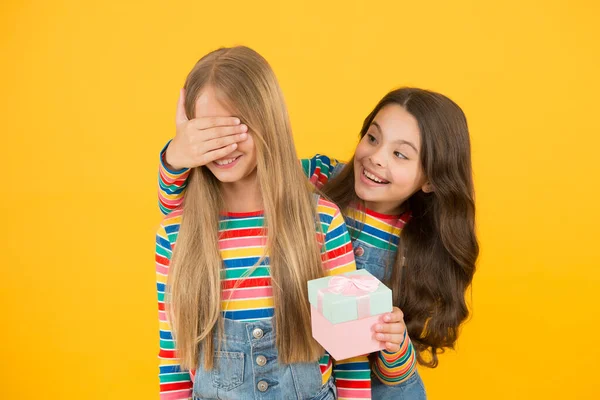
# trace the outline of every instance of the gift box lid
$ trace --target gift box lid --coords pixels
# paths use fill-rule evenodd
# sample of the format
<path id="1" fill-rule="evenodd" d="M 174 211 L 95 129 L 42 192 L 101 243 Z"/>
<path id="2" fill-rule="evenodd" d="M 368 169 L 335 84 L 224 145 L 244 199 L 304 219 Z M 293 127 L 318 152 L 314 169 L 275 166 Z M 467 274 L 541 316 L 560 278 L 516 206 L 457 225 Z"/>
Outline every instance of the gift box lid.
<path id="1" fill-rule="evenodd" d="M 309 303 L 329 321 L 334 324 L 346 322 L 381 314 L 392 311 L 392 291 L 366 270 L 357 270 L 339 275 L 316 279 L 308 282 Z"/>

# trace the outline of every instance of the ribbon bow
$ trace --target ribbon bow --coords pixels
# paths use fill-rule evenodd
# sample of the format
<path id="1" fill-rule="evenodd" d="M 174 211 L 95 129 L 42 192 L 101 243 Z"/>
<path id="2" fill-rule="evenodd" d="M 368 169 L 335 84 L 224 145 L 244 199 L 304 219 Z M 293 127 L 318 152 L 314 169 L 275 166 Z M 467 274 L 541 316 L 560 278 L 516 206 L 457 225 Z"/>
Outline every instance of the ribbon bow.
<path id="1" fill-rule="evenodd" d="M 330 279 L 328 285 L 328 291 L 332 293 L 348 296 L 360 295 L 376 291 L 379 285 L 379 281 L 375 277 L 371 276 L 358 275 L 352 276 L 335 276 Z"/>

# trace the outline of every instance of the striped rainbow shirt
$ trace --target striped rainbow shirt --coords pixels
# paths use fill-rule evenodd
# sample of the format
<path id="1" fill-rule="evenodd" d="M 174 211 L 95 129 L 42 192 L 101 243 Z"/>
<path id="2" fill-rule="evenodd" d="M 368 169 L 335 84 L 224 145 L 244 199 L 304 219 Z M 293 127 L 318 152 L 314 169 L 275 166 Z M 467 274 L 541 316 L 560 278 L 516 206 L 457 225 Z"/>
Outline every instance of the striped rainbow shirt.
<path id="1" fill-rule="evenodd" d="M 267 239 L 264 228 L 264 217 L 262 211 L 248 213 L 228 213 L 221 218 L 219 230 L 219 248 L 223 261 L 222 282 L 223 286 L 221 308 L 225 318 L 243 321 L 252 321 L 270 318 L 274 315 L 271 280 L 269 272 L 269 258 L 265 257 L 254 271 L 250 271 L 264 253 Z M 173 249 L 176 243 L 182 213 L 182 209 L 177 209 L 166 216 L 158 230 L 156 240 L 156 263 L 160 329 L 159 375 L 161 399 L 190 399 L 193 384 L 189 372 L 180 370 L 175 353 L 175 347 L 165 309 L 164 299 L 169 265 Z M 335 275 L 356 269 L 349 235 L 344 225 L 344 221 L 338 209 L 334 204 L 323 199 L 319 199 L 317 206 L 322 232 L 317 234 L 316 238 L 322 245 L 323 266 L 327 274 Z M 324 383 L 334 374 L 340 399 L 359 399 L 370 398 L 370 370 L 368 360 L 366 356 L 334 363 L 327 353 L 319 361 Z"/>
<path id="2" fill-rule="evenodd" d="M 352 207 L 342 211 L 349 220 L 347 227 L 351 235 L 352 241 L 357 240 L 383 249 L 396 250 L 399 242 L 402 229 L 408 221 L 410 216 L 408 213 L 400 215 L 388 215 L 380 214 L 368 209 L 361 209 L 357 207 Z M 398 352 L 391 353 L 384 350 L 378 353 L 377 361 L 372 365 L 373 373 L 386 385 L 397 385 L 410 377 L 417 367 L 415 349 L 407 335 Z M 189 170 L 172 170 L 167 167 L 164 160 L 167 144 L 160 153 L 158 188 L 159 207 L 162 213 L 166 214 L 180 206 L 183 201 Z M 300 160 L 304 173 L 315 187 L 320 188 L 327 182 L 338 161 L 322 155 L 315 155 L 313 158 Z"/>

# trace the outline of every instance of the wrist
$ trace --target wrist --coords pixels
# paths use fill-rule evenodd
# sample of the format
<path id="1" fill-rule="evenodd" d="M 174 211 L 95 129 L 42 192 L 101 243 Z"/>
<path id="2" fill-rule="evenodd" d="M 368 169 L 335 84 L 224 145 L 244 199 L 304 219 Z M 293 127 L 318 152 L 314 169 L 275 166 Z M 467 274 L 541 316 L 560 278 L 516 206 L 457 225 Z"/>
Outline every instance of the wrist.
<path id="1" fill-rule="evenodd" d="M 172 151 L 169 151 L 171 144 L 171 140 L 161 152 L 161 162 L 163 166 L 169 173 L 176 174 L 180 174 L 186 171 L 188 169 L 185 167 L 183 167 L 172 161 Z"/>

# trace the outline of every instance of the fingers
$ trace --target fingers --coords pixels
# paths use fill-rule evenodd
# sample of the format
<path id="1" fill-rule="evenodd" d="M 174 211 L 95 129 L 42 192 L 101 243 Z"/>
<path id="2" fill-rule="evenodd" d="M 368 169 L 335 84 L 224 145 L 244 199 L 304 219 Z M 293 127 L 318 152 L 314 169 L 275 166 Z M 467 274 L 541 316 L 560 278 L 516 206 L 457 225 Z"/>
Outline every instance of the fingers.
<path id="1" fill-rule="evenodd" d="M 392 352 L 396 352 L 400 350 L 400 347 L 405 339 L 406 333 L 406 327 L 403 318 L 403 313 L 398 307 L 394 307 L 391 313 L 388 313 L 383 316 L 384 323 L 380 323 L 375 325 L 374 329 L 376 333 L 375 336 L 376 340 L 384 342 L 386 350 Z"/>
<path id="2" fill-rule="evenodd" d="M 209 128 L 205 130 L 197 131 L 200 135 L 203 141 L 208 141 L 214 139 L 238 134 L 247 133 L 248 129 L 246 125 L 242 124 L 241 125 L 229 126 L 215 127 Z"/>
<path id="3" fill-rule="evenodd" d="M 404 337 L 404 333 L 395 334 L 391 334 L 377 333 L 375 336 L 376 340 L 383 342 L 389 342 L 393 343 L 400 344 L 403 342 Z"/>
<path id="4" fill-rule="evenodd" d="M 383 317 L 384 323 L 376 324 L 374 328 L 375 332 L 376 332 L 375 337 L 377 341 L 385 342 L 386 351 L 395 352 L 399 351 L 400 345 L 404 342 L 406 327 L 403 318 L 403 313 L 399 308 L 394 307 L 391 313 L 385 314 Z"/>
<path id="5" fill-rule="evenodd" d="M 212 151 L 208 152 L 202 156 L 202 160 L 201 160 L 199 165 L 206 165 L 214 161 L 225 157 L 229 154 L 233 152 L 237 147 L 237 143 L 233 143 L 225 147 Z"/>
<path id="6" fill-rule="evenodd" d="M 181 90 L 177 113 L 177 121 L 182 123 L 177 125 L 177 131 L 172 144 L 177 143 L 177 149 L 170 152 L 176 154 L 173 159 L 180 165 L 184 165 L 188 167 L 195 167 L 205 165 L 218 159 L 225 157 L 237 148 L 237 143 L 242 142 L 248 138 L 248 126 L 241 123 L 238 117 L 205 117 L 193 119 L 188 121 L 185 114 L 184 103 L 185 91 Z"/>
<path id="7" fill-rule="evenodd" d="M 403 321 L 403 312 L 397 307 L 393 307 L 392 313 L 388 313 L 383 316 L 383 318 L 384 322 L 391 323 L 399 322 Z"/>
<path id="8" fill-rule="evenodd" d="M 230 145 L 236 143 L 243 141 L 247 139 L 247 133 L 240 133 L 242 134 L 231 135 L 211 140 L 205 142 L 203 146 L 203 152 L 207 153 Z"/>
<path id="9" fill-rule="evenodd" d="M 185 89 L 181 88 L 177 106 L 176 117 L 176 124 L 178 125 L 187 122 L 188 120 L 185 110 Z"/>
<path id="10" fill-rule="evenodd" d="M 386 350 L 394 353 L 399 351 L 400 349 L 400 345 L 395 343 L 390 342 L 386 342 L 385 345 Z"/>
<path id="11" fill-rule="evenodd" d="M 231 126 L 235 126 L 240 125 L 240 120 L 236 117 L 205 117 L 199 118 L 190 121 L 193 127 L 199 130 L 203 130 L 218 127 Z"/>
<path id="12" fill-rule="evenodd" d="M 375 327 L 375 332 L 380 333 L 400 334 L 404 332 L 406 328 L 403 322 L 396 322 L 398 323 L 377 324 Z"/>
<path id="13" fill-rule="evenodd" d="M 381 333 L 402 333 L 406 330 L 405 324 L 403 318 L 403 313 L 398 307 L 394 307 L 391 313 L 384 314 L 382 318 L 384 322 L 375 325 L 375 331 Z"/>

